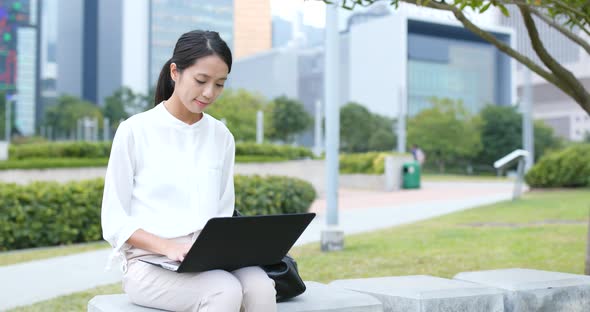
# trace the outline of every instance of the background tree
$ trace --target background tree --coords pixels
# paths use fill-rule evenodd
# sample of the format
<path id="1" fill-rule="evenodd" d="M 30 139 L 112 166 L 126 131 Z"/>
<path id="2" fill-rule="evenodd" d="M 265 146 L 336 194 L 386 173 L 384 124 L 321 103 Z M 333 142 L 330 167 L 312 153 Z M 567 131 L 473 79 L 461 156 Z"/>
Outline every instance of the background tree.
<path id="1" fill-rule="evenodd" d="M 57 100 L 56 104 L 47 108 L 44 115 L 45 126 L 51 126 L 57 138 L 63 138 L 74 137 L 77 129 L 77 124 L 78 120 L 84 117 L 94 118 L 98 118 L 99 128 L 102 124 L 102 114 L 99 108 L 92 103 L 70 95 L 62 95 Z"/>
<path id="2" fill-rule="evenodd" d="M 579 104 L 590 115 L 590 93 L 580 80 L 575 77 L 572 72 L 559 63 L 547 50 L 540 38 L 536 23 L 545 23 L 559 32 L 590 54 L 590 42 L 583 36 L 590 36 L 590 2 L 586 0 L 500 0 L 494 1 L 472 0 L 456 0 L 452 1 L 440 0 L 389 0 L 389 3 L 397 8 L 400 2 L 451 12 L 464 27 L 495 46 L 501 51 L 513 58 L 561 90 Z M 508 6 L 516 7 L 523 19 L 524 24 L 527 30 L 533 50 L 543 64 L 538 64 L 530 58 L 519 52 L 497 38 L 490 32 L 482 29 L 473 23 L 467 15 L 482 13 L 493 7 L 501 11 L 505 16 L 509 16 Z M 369 6 L 377 2 L 377 0 L 338 0 L 342 7 L 353 10 L 357 5 Z M 327 3 L 331 3 L 335 0 L 323 0 Z"/>
<path id="3" fill-rule="evenodd" d="M 147 108 L 148 109 L 155 106 L 155 86 L 151 86 L 148 90 L 148 92 L 147 94 L 142 96 L 143 101 L 144 101 Z"/>
<path id="4" fill-rule="evenodd" d="M 427 161 L 432 160 L 438 165 L 440 172 L 445 172 L 445 163 L 454 162 L 461 160 L 470 159 L 479 153 L 482 147 L 480 136 L 481 127 L 479 118 L 472 116 L 464 107 L 461 101 L 456 101 L 449 99 L 440 99 L 432 98 L 433 107 L 422 111 L 412 118 L 408 119 L 408 145 L 417 144 L 425 151 Z"/>
<path id="5" fill-rule="evenodd" d="M 395 146 L 397 141 L 394 133 L 390 130 L 386 130 L 385 128 L 381 127 L 371 134 L 368 141 L 368 151 L 392 151 Z"/>
<path id="6" fill-rule="evenodd" d="M 534 123 L 534 138 L 535 160 L 537 161 L 550 151 L 559 149 L 563 147 L 563 140 L 557 137 L 554 133 L 554 129 L 547 125 L 541 120 L 535 120 Z"/>
<path id="7" fill-rule="evenodd" d="M 522 148 L 522 115 L 518 112 L 516 107 L 512 107 L 492 105 L 488 105 L 482 110 L 480 114 L 482 122 L 481 139 L 483 147 L 475 160 L 479 164 L 491 166 L 497 160 L 516 149 Z M 555 136 L 553 129 L 545 124 L 541 121 L 534 121 L 534 127 L 535 149 L 535 159 L 538 160 L 548 151 L 562 147 L 562 142 L 559 138 Z"/>
<path id="8" fill-rule="evenodd" d="M 308 129 L 313 123 L 313 118 L 305 109 L 302 102 L 282 96 L 281 96 L 274 99 L 271 104 L 271 109 L 269 107 L 271 124 L 270 133 L 268 133 L 269 138 L 276 140 L 280 140 L 286 143 L 293 143 L 296 135 Z"/>
<path id="9" fill-rule="evenodd" d="M 374 125 L 374 129 L 369 138 L 368 147 L 369 151 L 392 151 L 396 147 L 397 143 L 397 136 L 393 133 L 394 123 L 393 119 L 383 116 L 378 114 L 372 113 L 372 124 Z"/>
<path id="10" fill-rule="evenodd" d="M 522 117 L 517 111 L 515 107 L 492 105 L 487 105 L 480 113 L 482 122 L 481 135 L 481 140 L 483 147 L 475 161 L 480 164 L 492 165 L 497 160 L 518 148 L 522 148 Z"/>
<path id="11" fill-rule="evenodd" d="M 350 102 L 343 106 L 340 111 L 340 140 L 341 150 L 348 153 L 358 153 L 370 151 L 391 151 L 396 144 L 396 138 L 393 132 L 393 120 L 389 118 L 376 114 L 372 113 L 364 106 L 358 103 Z"/>
<path id="12" fill-rule="evenodd" d="M 347 153 L 362 152 L 366 152 L 368 149 L 368 140 L 372 133 L 372 118 L 371 114 L 366 107 L 354 102 L 351 102 L 340 108 L 340 140 L 341 150 Z"/>
<path id="13" fill-rule="evenodd" d="M 256 141 L 256 115 L 258 110 L 264 110 L 267 104 L 266 100 L 261 95 L 250 93 L 244 89 L 236 90 L 227 89 L 222 94 L 207 110 L 207 112 L 218 119 L 225 119 L 227 126 L 234 136 L 236 141 Z"/>
<path id="14" fill-rule="evenodd" d="M 102 109 L 103 116 L 109 119 L 112 133 L 117 129 L 121 120 L 124 120 L 137 113 L 142 112 L 152 107 L 148 105 L 147 96 L 138 93 L 134 93 L 130 88 L 124 86 L 114 91 L 113 94 L 105 98 L 105 103 Z M 150 102 L 154 102 L 152 98 Z"/>
<path id="15" fill-rule="evenodd" d="M 5 138 L 5 134 L 6 112 L 6 103 L 5 92 L 0 92 L 0 134 L 1 132 L 0 140 L 4 140 Z M 16 114 L 14 104 L 12 104 L 11 111 L 11 136 L 15 133 L 17 132 L 15 121 L 16 119 Z"/>

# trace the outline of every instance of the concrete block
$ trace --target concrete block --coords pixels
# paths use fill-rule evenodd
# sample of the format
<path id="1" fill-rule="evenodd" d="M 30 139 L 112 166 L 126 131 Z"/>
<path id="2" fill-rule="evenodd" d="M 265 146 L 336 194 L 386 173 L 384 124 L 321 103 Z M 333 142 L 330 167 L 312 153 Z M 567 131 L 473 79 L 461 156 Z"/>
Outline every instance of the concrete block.
<path id="1" fill-rule="evenodd" d="M 373 297 L 352 291 L 314 282 L 306 282 L 307 289 L 305 293 L 288 301 L 283 302 L 278 304 L 278 312 L 331 311 L 354 312 L 379 312 L 383 311 L 381 303 Z"/>
<path id="2" fill-rule="evenodd" d="M 305 293 L 288 301 L 282 302 L 278 304 L 278 312 L 320 312 L 324 311 L 329 312 L 337 311 L 348 312 L 383 312 L 381 303 L 376 299 L 370 296 L 351 291 L 314 282 L 306 282 L 307 289 Z M 97 296 L 90 300 L 88 304 L 88 312 L 154 312 L 162 310 L 141 307 L 130 302 L 126 294 L 118 294 L 114 295 L 107 295 Z"/>
<path id="3" fill-rule="evenodd" d="M 385 277 L 361 279 L 339 280 L 329 283 L 331 285 L 368 294 L 378 299 L 383 305 L 384 312 L 446 312 L 450 311 L 457 312 L 504 312 L 502 292 L 493 288 L 466 282 L 452 280 L 430 276 L 419 275 L 415 276 Z"/>
<path id="4" fill-rule="evenodd" d="M 151 312 L 162 311 L 162 310 L 143 307 L 138 305 L 133 304 L 128 298 L 126 294 L 116 294 L 112 295 L 104 295 L 96 296 L 89 301 L 88 306 L 88 312 Z"/>
<path id="5" fill-rule="evenodd" d="M 463 272 L 456 275 L 454 279 L 472 282 L 504 290 L 504 304 L 506 312 L 527 312 L 531 311 L 540 312 L 575 312 L 590 311 L 590 280 L 588 276 L 538 270 L 514 268 L 515 269 L 506 269 L 470 272 Z"/>
<path id="6" fill-rule="evenodd" d="M 322 251 L 341 251 L 344 247 L 344 231 L 337 227 L 328 226 L 322 230 L 320 243 Z"/>

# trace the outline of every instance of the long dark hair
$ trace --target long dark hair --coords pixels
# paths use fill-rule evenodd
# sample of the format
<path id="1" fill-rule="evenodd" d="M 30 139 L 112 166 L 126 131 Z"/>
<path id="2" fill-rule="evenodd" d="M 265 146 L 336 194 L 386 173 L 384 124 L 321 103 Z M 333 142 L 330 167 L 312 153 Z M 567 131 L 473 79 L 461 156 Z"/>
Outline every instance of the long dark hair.
<path id="1" fill-rule="evenodd" d="M 172 58 L 166 62 L 162 68 L 157 84 L 155 92 L 155 101 L 154 106 L 165 100 L 169 99 L 173 92 L 174 88 L 174 82 L 171 77 L 170 72 L 170 64 L 174 62 L 180 74 L 185 69 L 191 66 L 200 58 L 211 55 L 217 55 L 228 65 L 228 72 L 231 71 L 232 59 L 231 52 L 225 41 L 221 38 L 217 32 L 211 31 L 193 30 L 182 35 L 178 40 L 175 46 Z"/>

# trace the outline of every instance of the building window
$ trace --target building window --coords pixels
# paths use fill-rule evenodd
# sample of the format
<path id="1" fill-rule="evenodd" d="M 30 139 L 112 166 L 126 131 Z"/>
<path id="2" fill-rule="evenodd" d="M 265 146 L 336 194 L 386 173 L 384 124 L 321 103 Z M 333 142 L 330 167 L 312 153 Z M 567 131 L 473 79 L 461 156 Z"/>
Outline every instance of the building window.
<path id="1" fill-rule="evenodd" d="M 432 98 L 447 98 L 461 101 L 466 109 L 472 113 L 476 114 L 488 103 L 494 103 L 497 86 L 495 76 L 496 59 L 494 48 L 490 46 L 457 39 L 443 38 L 419 34 L 409 34 L 408 88 L 408 112 L 411 117 L 423 110 L 432 107 Z"/>

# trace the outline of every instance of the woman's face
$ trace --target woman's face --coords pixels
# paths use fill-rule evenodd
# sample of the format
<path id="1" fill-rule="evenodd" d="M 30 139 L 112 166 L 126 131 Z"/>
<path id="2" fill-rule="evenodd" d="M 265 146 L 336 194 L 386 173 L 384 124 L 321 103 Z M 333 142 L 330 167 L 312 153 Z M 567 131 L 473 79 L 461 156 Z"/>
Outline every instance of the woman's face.
<path id="1" fill-rule="evenodd" d="M 175 82 L 174 93 L 180 100 L 187 110 L 193 113 L 202 113 L 208 106 L 212 104 L 221 93 L 228 75 L 229 70 L 227 65 L 218 55 L 210 55 L 199 59 L 191 66 L 179 72 L 174 62 L 170 66 L 172 80 Z"/>

